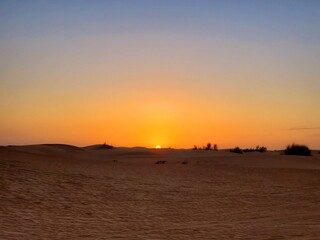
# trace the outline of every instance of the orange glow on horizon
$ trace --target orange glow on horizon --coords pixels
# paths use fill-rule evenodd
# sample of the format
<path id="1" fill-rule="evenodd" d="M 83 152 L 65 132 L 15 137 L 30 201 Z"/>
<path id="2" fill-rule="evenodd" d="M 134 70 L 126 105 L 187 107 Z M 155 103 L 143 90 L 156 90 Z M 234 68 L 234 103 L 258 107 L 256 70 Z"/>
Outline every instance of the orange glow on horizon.
<path id="1" fill-rule="evenodd" d="M 319 60 L 319 42 L 317 37 L 310 38 L 311 34 L 318 33 L 318 21 L 310 21 L 308 7 L 305 12 L 307 27 L 301 24 L 301 19 L 289 14 L 287 20 L 274 28 L 265 24 L 276 24 L 286 16 L 281 14 L 274 22 L 259 15 L 256 21 L 249 21 L 247 11 L 233 19 L 228 17 L 239 11 L 230 11 L 231 5 L 227 3 L 227 21 L 220 19 L 221 3 L 213 8 L 205 8 L 205 15 L 186 4 L 167 4 L 168 10 L 153 7 L 145 11 L 138 7 L 122 7 L 123 3 L 103 1 L 108 7 L 97 8 L 102 14 L 85 14 L 88 8 L 77 4 L 78 11 L 71 11 L 69 2 L 65 8 L 64 1 L 58 1 L 62 11 L 57 11 L 59 17 L 65 17 L 66 26 L 56 19 L 54 12 L 46 16 L 38 12 L 43 5 L 31 8 L 32 3 L 22 2 L 16 5 L 26 6 L 37 14 L 20 15 L 20 11 L 12 11 L 11 4 L 2 4 L 7 13 L 2 16 L 1 32 L 9 31 L 0 42 L 1 55 L 0 98 L 0 145 L 51 143 L 63 143 L 82 146 L 106 142 L 114 146 L 155 148 L 156 144 L 165 148 L 191 148 L 195 145 L 202 147 L 208 143 L 217 144 L 219 149 L 237 147 L 249 148 L 258 145 L 273 149 L 282 149 L 294 142 L 304 144 L 313 149 L 320 149 L 320 113 L 317 109 L 320 101 Z M 193 22 L 188 28 L 182 20 L 184 15 Z M 48 23 L 52 25 L 58 31 L 48 31 Z M 239 21 L 243 21 L 244 31 L 239 31 Z M 204 6 L 215 1 L 202 1 Z M 220 14 L 208 14 L 216 9 Z M 217 24 L 207 29 L 207 23 Z M 263 15 L 269 13 L 273 15 L 275 11 L 266 11 Z M 177 10 L 178 16 L 170 15 Z M 162 19 L 167 13 L 171 16 Z M 250 12 L 250 17 L 254 16 L 254 12 Z M 181 11 L 182 5 L 187 8 Z"/>

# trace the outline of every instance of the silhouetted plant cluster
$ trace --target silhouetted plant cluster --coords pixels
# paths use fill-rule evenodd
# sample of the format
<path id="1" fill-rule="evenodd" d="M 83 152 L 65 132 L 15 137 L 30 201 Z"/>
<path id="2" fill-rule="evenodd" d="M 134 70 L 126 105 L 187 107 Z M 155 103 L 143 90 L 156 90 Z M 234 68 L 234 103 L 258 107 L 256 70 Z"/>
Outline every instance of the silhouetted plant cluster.
<path id="1" fill-rule="evenodd" d="M 239 147 L 235 147 L 235 148 L 230 150 L 230 152 L 236 153 L 240 153 L 240 154 L 244 152 L 266 152 L 267 150 L 267 148 L 263 146 L 262 147 L 258 146 L 255 147 L 257 148 L 253 148 L 241 149 Z"/>
<path id="2" fill-rule="evenodd" d="M 206 144 L 208 145 L 201 147 L 197 147 L 199 146 L 194 145 L 193 150 L 213 150 L 218 151 L 218 147 L 217 144 L 214 144 L 212 149 L 212 145 L 209 141 L 209 143 Z"/>
<path id="3" fill-rule="evenodd" d="M 242 154 L 243 152 L 239 147 L 235 147 L 235 148 L 230 150 L 230 152 Z"/>
<path id="4" fill-rule="evenodd" d="M 213 149 L 214 151 L 218 151 L 218 147 L 217 144 L 214 144 Z"/>
<path id="5" fill-rule="evenodd" d="M 243 152 L 262 152 L 260 153 L 265 152 L 267 151 L 267 148 L 263 146 L 262 147 L 258 146 L 256 146 L 256 148 L 243 149 Z"/>
<path id="6" fill-rule="evenodd" d="M 289 155 L 294 155 L 307 156 L 311 156 L 311 152 L 309 148 L 307 146 L 303 145 L 295 144 L 294 143 L 292 144 L 287 146 L 286 151 L 285 149 L 284 154 Z"/>
<path id="7" fill-rule="evenodd" d="M 211 143 L 207 143 L 206 148 L 205 146 L 204 150 L 211 150 L 212 148 L 212 147 Z"/>

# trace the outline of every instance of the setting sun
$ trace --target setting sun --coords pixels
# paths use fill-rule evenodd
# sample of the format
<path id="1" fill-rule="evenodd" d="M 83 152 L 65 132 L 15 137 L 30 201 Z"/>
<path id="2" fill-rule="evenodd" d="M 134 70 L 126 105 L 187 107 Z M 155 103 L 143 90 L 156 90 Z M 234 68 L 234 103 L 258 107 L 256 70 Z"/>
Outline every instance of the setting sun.
<path id="1" fill-rule="evenodd" d="M 320 149 L 320 111 L 315 111 L 320 101 L 319 86 L 320 1 L 240 1 L 167 1 L 121 1 L 0 1 L 0 28 L 1 35 L 0 76 L 0 145 L 48 143 L 65 143 L 81 146 L 102 143 L 106 139 L 114 146 L 158 148 L 169 148 L 189 148 L 212 141 L 222 148 L 230 148 L 238 146 L 249 148 L 258 144 L 266 146 L 270 149 L 280 149 L 293 142 L 301 142 L 314 149 Z M 299 11 L 299 18 L 294 17 Z"/>
<path id="2" fill-rule="evenodd" d="M 88 1 L 0 0 L 0 207 L 0 239 L 31 239 L 35 237 L 53 239 L 108 238 L 173 239 L 225 239 L 241 235 L 243 239 L 282 238 L 320 239 L 319 218 L 320 180 L 320 0 L 215 0 L 102 0 Z"/>

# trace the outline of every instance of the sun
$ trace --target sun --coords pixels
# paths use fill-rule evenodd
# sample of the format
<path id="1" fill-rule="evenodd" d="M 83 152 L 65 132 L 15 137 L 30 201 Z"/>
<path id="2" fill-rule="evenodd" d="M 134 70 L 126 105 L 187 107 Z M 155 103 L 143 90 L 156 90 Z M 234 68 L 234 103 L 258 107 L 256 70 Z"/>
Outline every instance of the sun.
<path id="1" fill-rule="evenodd" d="M 156 148 L 157 149 L 161 149 L 161 146 L 160 145 L 156 145 L 155 149 Z"/>

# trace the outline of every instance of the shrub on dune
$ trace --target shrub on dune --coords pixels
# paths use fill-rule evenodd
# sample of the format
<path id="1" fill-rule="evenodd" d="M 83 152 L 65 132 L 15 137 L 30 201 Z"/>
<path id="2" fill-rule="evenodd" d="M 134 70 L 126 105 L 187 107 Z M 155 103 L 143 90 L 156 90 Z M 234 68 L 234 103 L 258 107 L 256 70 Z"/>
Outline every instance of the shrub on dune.
<path id="1" fill-rule="evenodd" d="M 260 147 L 256 150 L 259 152 L 266 152 L 267 150 L 267 148 L 263 146 L 261 147 Z"/>
<path id="2" fill-rule="evenodd" d="M 206 147 L 204 147 L 204 150 L 211 150 L 211 145 L 212 147 L 211 143 L 207 143 Z"/>
<path id="3" fill-rule="evenodd" d="M 217 144 L 213 144 L 215 145 L 213 147 L 214 151 L 218 151 L 218 147 Z"/>
<path id="4" fill-rule="evenodd" d="M 260 153 L 265 152 L 267 151 L 267 148 L 263 146 L 261 148 L 258 144 L 258 146 L 255 147 L 257 148 L 251 148 L 243 149 L 243 152 L 262 152 Z"/>
<path id="5" fill-rule="evenodd" d="M 294 155 L 307 156 L 311 156 L 311 152 L 309 148 L 307 146 L 303 145 L 295 144 L 290 144 L 292 145 L 288 145 L 284 152 L 284 154 L 289 155 Z"/>
<path id="6" fill-rule="evenodd" d="M 218 151 L 218 147 L 217 144 L 212 145 L 210 142 L 208 143 L 204 146 L 202 147 L 198 147 L 197 145 L 193 145 L 195 146 L 191 149 L 193 150 L 213 150 Z"/>
<path id="7" fill-rule="evenodd" d="M 235 147 L 235 148 L 230 150 L 230 152 L 242 154 L 243 152 L 239 147 Z"/>

